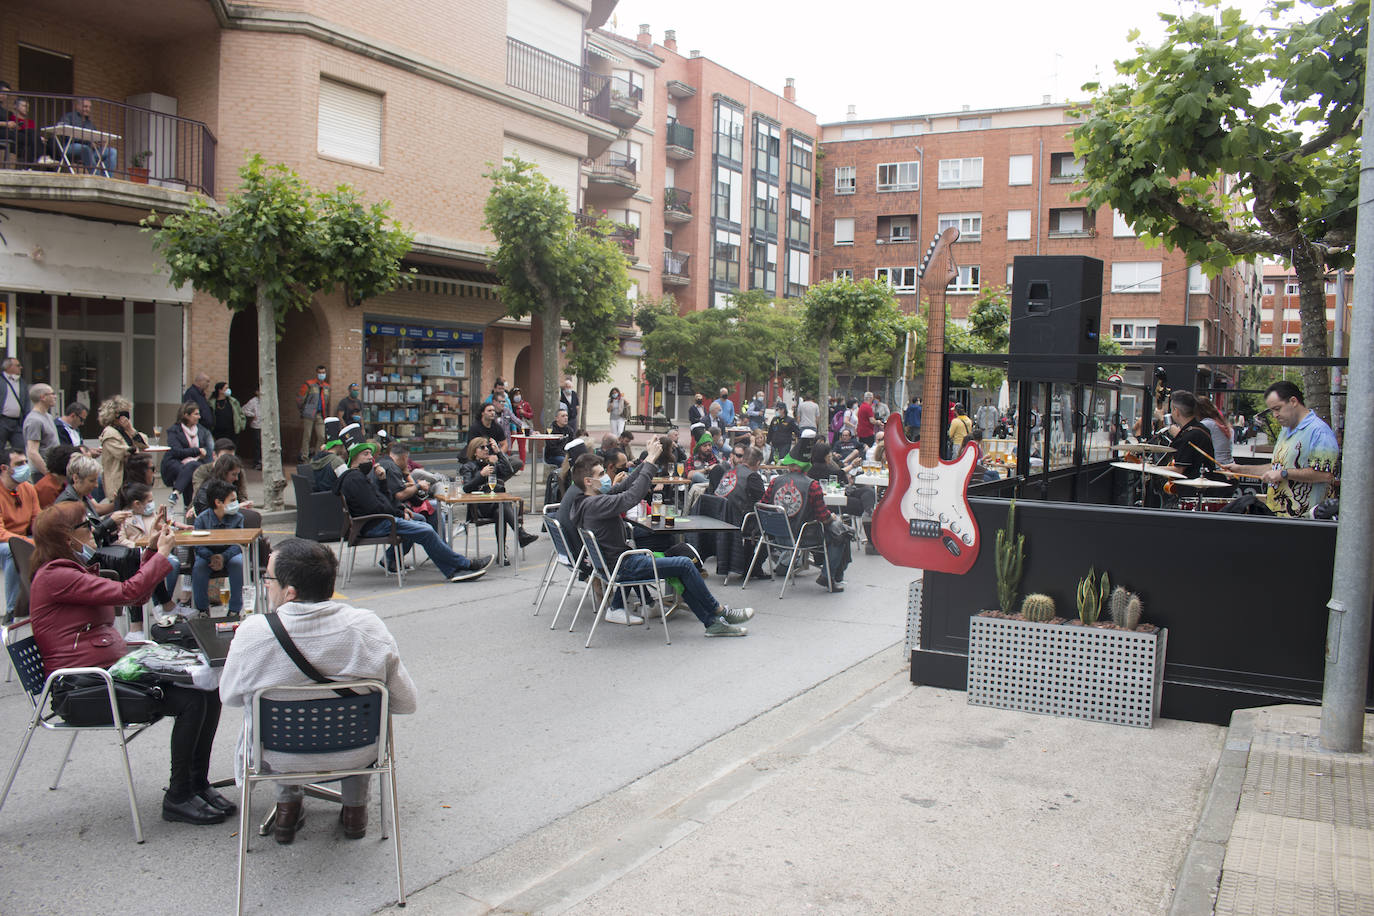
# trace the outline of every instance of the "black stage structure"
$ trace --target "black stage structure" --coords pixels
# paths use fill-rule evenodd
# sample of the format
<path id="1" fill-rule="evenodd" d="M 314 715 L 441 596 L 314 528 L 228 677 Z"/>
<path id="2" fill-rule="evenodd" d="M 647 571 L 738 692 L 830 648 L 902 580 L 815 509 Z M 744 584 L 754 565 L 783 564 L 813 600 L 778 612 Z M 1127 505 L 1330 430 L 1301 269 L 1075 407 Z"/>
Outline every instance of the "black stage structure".
<path id="1" fill-rule="evenodd" d="M 968 620 L 982 610 L 998 608 L 995 567 L 995 532 L 1005 525 L 1011 498 L 1017 499 L 1016 528 L 1027 537 L 1020 594 L 1044 592 L 1055 598 L 1061 616 L 1075 617 L 1074 589 L 1091 566 L 1142 597 L 1145 622 L 1170 629 L 1161 714 L 1169 718 L 1225 724 L 1235 709 L 1291 702 L 1320 703 L 1336 533 L 1333 522 L 1144 507 L 1131 504 L 1140 475 L 1113 467 L 1114 413 L 1123 392 L 1133 389 L 1143 402 L 1142 429 L 1149 430 L 1157 391 L 1121 382 L 1053 383 L 1017 380 L 1016 421 L 1017 456 L 1039 453 L 1044 463 L 1035 469 L 1022 460 L 1011 477 L 969 487 L 970 504 L 984 543 L 969 574 L 924 573 L 920 617 L 911 658 L 912 683 L 962 690 L 966 688 Z M 1251 365 L 1345 366 L 1346 360 L 1327 359 L 1142 355 L 1138 356 L 1074 356 L 1069 359 L 1143 369 L 1147 380 L 1164 364 L 1239 367 Z M 1008 355 L 947 354 L 944 384 L 948 402 L 950 362 L 1006 368 Z M 1063 362 L 1065 355 L 1017 355 L 1017 363 Z M 1031 404 L 1042 412 L 1036 443 L 1031 443 Z M 1374 678 L 1366 707 L 1374 711 Z"/>

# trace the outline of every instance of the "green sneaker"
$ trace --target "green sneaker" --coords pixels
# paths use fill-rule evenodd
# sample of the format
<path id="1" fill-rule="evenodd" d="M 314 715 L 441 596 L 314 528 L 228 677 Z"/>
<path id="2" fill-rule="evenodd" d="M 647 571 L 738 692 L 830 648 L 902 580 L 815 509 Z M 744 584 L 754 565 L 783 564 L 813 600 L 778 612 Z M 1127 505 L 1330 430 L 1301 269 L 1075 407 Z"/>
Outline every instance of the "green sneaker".
<path id="1" fill-rule="evenodd" d="M 739 624 L 749 621 L 754 615 L 754 608 L 734 608 L 727 605 L 722 605 L 723 612 L 722 616 L 725 621 L 730 624 Z"/>
<path id="2" fill-rule="evenodd" d="M 705 635 L 709 637 L 738 637 L 747 636 L 747 628 L 729 623 L 725 617 L 716 617 L 713 623 L 705 629 Z"/>

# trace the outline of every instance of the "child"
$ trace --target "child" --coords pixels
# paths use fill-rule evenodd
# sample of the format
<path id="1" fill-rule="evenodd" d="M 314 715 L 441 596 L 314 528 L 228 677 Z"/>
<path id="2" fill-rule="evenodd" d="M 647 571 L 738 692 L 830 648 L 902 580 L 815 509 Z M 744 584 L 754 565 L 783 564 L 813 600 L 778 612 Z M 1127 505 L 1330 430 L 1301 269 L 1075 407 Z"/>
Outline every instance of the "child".
<path id="1" fill-rule="evenodd" d="M 157 514 L 150 488 L 144 483 L 131 482 L 125 484 L 118 496 L 118 508 L 127 510 L 132 514 L 121 524 L 117 538 L 117 544 L 129 548 L 137 548 L 141 542 L 145 544 L 155 542 L 153 535 Z M 154 600 L 160 604 L 167 616 L 178 612 L 174 597 L 181 565 L 174 551 L 167 558 L 171 565 L 171 571 L 164 581 L 156 586 L 153 593 Z M 142 622 L 142 607 L 131 610 L 130 635 L 125 639 L 139 639 L 144 634 L 134 625 Z"/>

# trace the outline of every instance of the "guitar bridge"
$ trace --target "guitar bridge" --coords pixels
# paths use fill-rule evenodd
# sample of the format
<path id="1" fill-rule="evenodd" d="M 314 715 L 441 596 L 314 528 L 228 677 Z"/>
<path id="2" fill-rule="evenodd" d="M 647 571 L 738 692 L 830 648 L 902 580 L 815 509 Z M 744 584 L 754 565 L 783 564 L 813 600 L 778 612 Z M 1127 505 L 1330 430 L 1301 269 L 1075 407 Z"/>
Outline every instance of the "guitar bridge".
<path id="1" fill-rule="evenodd" d="M 909 533 L 911 537 L 932 538 L 940 537 L 941 527 L 939 520 L 925 520 L 911 519 L 909 522 Z"/>

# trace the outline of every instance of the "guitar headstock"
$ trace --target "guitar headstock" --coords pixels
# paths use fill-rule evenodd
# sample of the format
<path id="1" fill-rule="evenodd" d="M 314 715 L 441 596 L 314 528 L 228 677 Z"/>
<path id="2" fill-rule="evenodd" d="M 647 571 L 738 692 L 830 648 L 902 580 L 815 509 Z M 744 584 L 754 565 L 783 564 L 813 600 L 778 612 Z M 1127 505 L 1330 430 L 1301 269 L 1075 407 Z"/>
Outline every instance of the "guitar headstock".
<path id="1" fill-rule="evenodd" d="M 926 287 L 925 278 L 928 268 L 932 265 L 936 265 L 935 279 L 939 279 L 941 274 L 937 266 L 942 256 L 948 255 L 942 283 L 930 283 L 927 292 L 943 290 L 958 278 L 958 268 L 953 257 L 952 244 L 958 240 L 960 233 L 958 227 L 950 226 L 945 229 L 933 240 L 926 253 L 918 270 L 918 280 L 922 287 Z"/>

